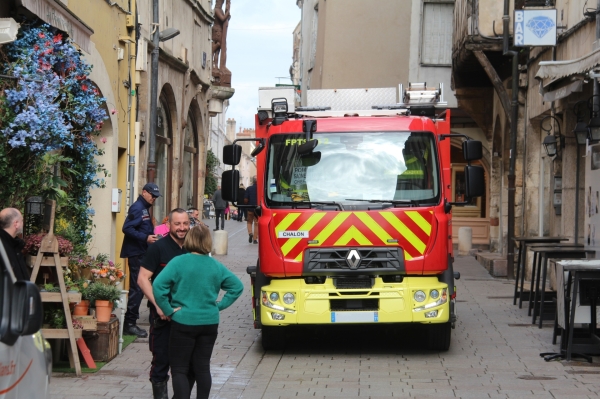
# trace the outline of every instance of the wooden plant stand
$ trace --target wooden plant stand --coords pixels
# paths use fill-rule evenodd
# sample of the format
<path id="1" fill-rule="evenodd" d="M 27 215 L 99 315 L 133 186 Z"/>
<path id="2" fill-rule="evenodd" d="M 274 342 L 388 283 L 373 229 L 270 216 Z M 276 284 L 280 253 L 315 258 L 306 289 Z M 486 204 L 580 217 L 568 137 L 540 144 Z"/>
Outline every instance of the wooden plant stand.
<path id="1" fill-rule="evenodd" d="M 67 328 L 65 329 L 43 329 L 42 333 L 46 338 L 61 339 L 68 339 L 70 344 L 69 357 L 70 364 L 75 370 L 77 376 L 81 376 L 81 367 L 78 354 L 76 339 L 82 338 L 82 331 L 73 329 L 72 320 L 69 305 L 70 300 L 74 302 L 81 299 L 81 295 L 73 294 L 67 294 L 59 251 L 58 241 L 54 234 L 54 223 L 56 202 L 53 200 L 46 200 L 44 216 L 44 223 L 43 227 L 48 233 L 42 240 L 34 265 L 31 280 L 34 284 L 43 260 L 53 260 L 52 264 L 48 267 L 55 267 L 60 290 L 58 293 L 42 293 L 42 302 L 62 302 Z"/>

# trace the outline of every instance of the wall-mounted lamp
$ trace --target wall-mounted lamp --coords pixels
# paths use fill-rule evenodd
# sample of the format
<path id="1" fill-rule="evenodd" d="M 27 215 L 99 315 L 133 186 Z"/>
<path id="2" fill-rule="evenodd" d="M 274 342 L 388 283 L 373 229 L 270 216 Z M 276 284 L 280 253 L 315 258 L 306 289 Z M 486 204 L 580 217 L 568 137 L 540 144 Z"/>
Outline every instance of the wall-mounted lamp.
<path id="1" fill-rule="evenodd" d="M 540 125 L 541 129 L 547 134 L 543 141 L 543 145 L 545 149 L 548 156 L 553 157 L 557 155 L 559 147 L 564 149 L 564 136 L 562 136 L 560 128 L 560 123 L 558 119 L 552 115 L 548 115 L 541 120 Z M 549 121 L 546 123 L 544 122 Z"/>
<path id="2" fill-rule="evenodd" d="M 577 122 L 573 131 L 577 141 L 577 145 L 578 144 L 582 145 L 587 143 L 586 142 L 590 133 L 589 132 L 588 124 L 584 123 L 584 113 L 582 109 L 581 109 L 583 105 L 587 103 L 587 101 L 578 101 L 573 108 L 575 114 L 577 118 Z"/>
<path id="3" fill-rule="evenodd" d="M 593 102 L 595 98 L 600 98 L 600 95 L 592 95 L 588 100 L 588 109 L 590 110 L 591 118 L 588 124 L 589 132 L 589 137 L 591 141 L 596 142 L 600 141 L 600 101 Z"/>

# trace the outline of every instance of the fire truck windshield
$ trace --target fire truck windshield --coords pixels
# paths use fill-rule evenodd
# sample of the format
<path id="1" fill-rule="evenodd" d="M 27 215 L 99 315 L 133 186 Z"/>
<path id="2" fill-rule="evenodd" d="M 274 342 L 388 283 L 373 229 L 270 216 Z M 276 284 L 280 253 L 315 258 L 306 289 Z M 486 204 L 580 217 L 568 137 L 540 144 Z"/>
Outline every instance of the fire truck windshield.
<path id="1" fill-rule="evenodd" d="M 439 202 L 439 185 L 438 158 L 433 134 L 420 132 L 347 132 L 345 133 L 318 133 L 313 136 L 319 142 L 313 153 L 301 156 L 297 151 L 298 145 L 304 143 L 303 134 L 291 134 L 275 135 L 270 138 L 268 157 L 268 178 L 266 188 L 267 204 L 274 206 L 305 202 L 333 202 L 344 205 L 360 204 L 366 201 L 415 204 L 424 203 L 433 204 Z"/>

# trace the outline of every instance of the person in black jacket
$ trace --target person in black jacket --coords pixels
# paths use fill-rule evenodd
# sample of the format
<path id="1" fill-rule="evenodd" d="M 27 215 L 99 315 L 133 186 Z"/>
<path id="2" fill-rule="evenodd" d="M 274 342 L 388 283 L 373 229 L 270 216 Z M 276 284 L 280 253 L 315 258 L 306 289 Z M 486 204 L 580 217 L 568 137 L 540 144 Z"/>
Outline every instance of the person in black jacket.
<path id="1" fill-rule="evenodd" d="M 251 182 L 253 183 L 246 190 L 244 200 L 245 205 L 252 205 L 252 208 L 247 210 L 247 226 L 249 237 L 249 243 L 258 244 L 258 222 L 257 217 L 254 212 L 254 210 L 258 203 L 257 200 L 257 177 L 253 175 Z"/>
<path id="2" fill-rule="evenodd" d="M 239 188 L 238 189 L 238 194 L 237 196 L 239 205 L 244 203 L 245 193 L 246 191 L 243 184 L 240 184 Z M 246 219 L 246 210 L 247 209 L 238 207 L 238 212 L 237 219 L 240 223 L 245 217 Z"/>
<path id="3" fill-rule="evenodd" d="M 129 208 L 127 217 L 122 229 L 123 233 L 125 234 L 120 256 L 122 258 L 128 258 L 129 274 L 129 296 L 125 318 L 123 333 L 127 335 L 135 335 L 142 338 L 147 337 L 147 332 L 136 325 L 139 314 L 139 308 L 143 297 L 143 293 L 138 284 L 138 278 L 140 267 L 140 263 L 149 245 L 153 243 L 159 238 L 154 233 L 154 228 L 150 214 L 149 209 L 161 194 L 157 185 L 153 183 L 147 183 L 143 188 L 142 193 L 136 201 Z"/>
<path id="4" fill-rule="evenodd" d="M 24 241 L 16 236 L 23 233 L 23 217 L 19 210 L 12 208 L 7 208 L 0 211 L 0 238 L 3 244 L 17 280 L 25 280 L 29 281 L 30 277 L 22 251 L 25 245 Z"/>

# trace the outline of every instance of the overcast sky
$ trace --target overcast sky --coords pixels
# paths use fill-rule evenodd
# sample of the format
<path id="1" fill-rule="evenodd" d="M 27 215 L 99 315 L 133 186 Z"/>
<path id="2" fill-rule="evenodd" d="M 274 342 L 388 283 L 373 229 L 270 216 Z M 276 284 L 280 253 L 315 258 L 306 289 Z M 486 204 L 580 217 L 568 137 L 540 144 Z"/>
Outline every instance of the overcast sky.
<path id="1" fill-rule="evenodd" d="M 289 77 L 289 68 L 292 63 L 293 43 L 293 31 L 300 20 L 301 14 L 295 0 L 231 0 L 231 18 L 227 35 L 227 67 L 232 73 L 232 86 L 235 90 L 235 94 L 230 100 L 230 105 L 226 113 L 226 118 L 235 118 L 238 132 L 240 127 L 247 128 L 254 128 L 254 118 L 258 105 L 258 87 L 273 86 L 277 83 L 284 83 L 291 84 Z"/>

